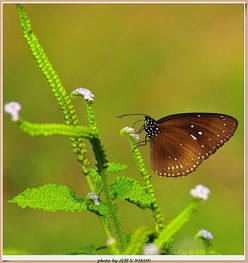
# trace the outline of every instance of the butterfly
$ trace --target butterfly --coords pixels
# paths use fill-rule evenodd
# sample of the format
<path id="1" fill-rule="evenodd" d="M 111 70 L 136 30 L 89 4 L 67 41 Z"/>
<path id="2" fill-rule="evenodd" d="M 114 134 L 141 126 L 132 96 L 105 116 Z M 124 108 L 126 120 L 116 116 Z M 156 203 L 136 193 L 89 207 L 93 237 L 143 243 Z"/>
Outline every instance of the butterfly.
<path id="1" fill-rule="evenodd" d="M 144 124 L 138 132 L 139 133 L 145 130 L 146 134 L 143 146 L 149 141 L 150 143 L 150 158 L 153 171 L 158 175 L 165 177 L 178 177 L 187 175 L 195 171 L 200 164 L 211 155 L 215 153 L 217 149 L 224 145 L 234 133 L 238 126 L 238 120 L 225 114 L 211 113 L 183 113 L 166 116 L 156 121 L 151 117 L 145 114 L 125 114 L 117 117 L 121 118 L 128 115 L 144 115 Z M 138 143 L 137 146 L 141 146 L 143 144 Z"/>

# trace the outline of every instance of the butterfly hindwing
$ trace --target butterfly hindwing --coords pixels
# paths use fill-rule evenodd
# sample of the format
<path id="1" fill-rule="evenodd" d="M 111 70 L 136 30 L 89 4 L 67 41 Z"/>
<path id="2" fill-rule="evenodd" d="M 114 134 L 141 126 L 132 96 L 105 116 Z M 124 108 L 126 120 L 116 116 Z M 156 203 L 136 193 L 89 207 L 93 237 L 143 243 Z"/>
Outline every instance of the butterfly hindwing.
<path id="1" fill-rule="evenodd" d="M 150 138 L 151 148 L 151 161 L 154 172 L 161 176 L 172 177 L 184 176 L 192 172 L 200 165 L 203 160 L 208 158 L 212 154 L 227 141 L 229 140 L 236 130 L 238 123 L 236 119 L 227 115 L 212 113 L 186 113 L 167 116 L 157 121 L 160 133 L 156 136 Z"/>

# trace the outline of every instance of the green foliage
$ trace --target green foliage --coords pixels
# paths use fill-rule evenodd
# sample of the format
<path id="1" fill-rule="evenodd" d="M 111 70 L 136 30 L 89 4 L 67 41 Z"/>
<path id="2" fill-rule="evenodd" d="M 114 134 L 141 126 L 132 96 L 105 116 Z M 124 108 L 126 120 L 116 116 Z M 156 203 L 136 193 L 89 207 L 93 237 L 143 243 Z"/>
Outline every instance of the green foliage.
<path id="1" fill-rule="evenodd" d="M 21 120 L 20 119 L 19 125 L 20 129 L 24 132 L 29 134 L 33 136 L 37 136 L 41 135 L 46 136 L 59 135 L 64 136 L 85 137 L 83 138 L 91 139 L 95 137 L 95 133 L 94 132 L 91 128 L 83 126 L 72 126 L 60 124 L 41 124 L 31 123 L 27 121 Z"/>
<path id="2" fill-rule="evenodd" d="M 170 240 L 173 235 L 183 227 L 183 226 L 189 219 L 192 214 L 198 206 L 200 202 L 199 200 L 195 199 L 179 214 L 179 215 L 170 222 L 167 225 L 165 229 L 160 232 L 157 239 L 155 239 L 155 243 L 158 247 L 163 248 L 163 245 Z"/>
<path id="3" fill-rule="evenodd" d="M 141 251 L 148 239 L 148 236 L 154 232 L 154 231 L 151 227 L 145 226 L 143 226 L 139 228 L 133 233 L 132 232 L 131 238 L 128 244 L 126 250 L 122 253 L 125 255 L 137 255 L 142 254 L 142 251 Z"/>
<path id="4" fill-rule="evenodd" d="M 97 192 L 99 191 L 102 184 L 102 179 L 101 177 L 95 169 L 91 168 L 89 170 L 89 174 L 92 178 L 95 183 L 96 191 Z"/>
<path id="5" fill-rule="evenodd" d="M 23 208 L 28 207 L 35 209 L 41 209 L 47 211 L 53 212 L 63 210 L 61 211 L 76 212 L 80 212 L 88 210 L 99 214 L 104 216 L 108 216 L 108 210 L 105 204 L 102 202 L 98 205 L 94 204 L 92 199 L 88 198 L 83 198 L 83 199 L 76 197 L 74 192 L 68 187 L 63 185 L 57 184 L 47 184 L 41 186 L 37 188 L 33 188 L 27 189 L 23 192 L 18 195 L 8 202 L 14 203 Z"/>
<path id="6" fill-rule="evenodd" d="M 68 187 L 63 185 L 57 184 L 47 184 L 41 186 L 37 188 L 33 188 L 27 189 L 23 192 L 18 195 L 8 202 L 14 203 L 23 208 L 28 207 L 36 209 L 41 209 L 52 212 L 60 210 L 73 212 L 76 211 L 81 212 L 87 210 L 87 205 L 85 201 L 80 199 L 76 197 L 74 192 Z"/>
<path id="7" fill-rule="evenodd" d="M 162 249 L 163 254 L 168 255 L 174 255 L 175 253 L 173 246 L 174 244 L 174 240 L 172 238 L 167 242 L 165 243 L 163 248 Z"/>
<path id="8" fill-rule="evenodd" d="M 205 254 L 213 255 L 217 255 L 218 254 L 213 248 L 213 240 L 209 238 L 204 237 L 201 233 L 198 232 L 195 236 L 196 239 L 200 239 L 203 243 L 205 251 Z"/>
<path id="9" fill-rule="evenodd" d="M 108 163 L 108 168 L 106 169 L 108 174 L 114 174 L 119 172 L 122 171 L 127 168 L 127 165 L 118 163 Z"/>
<path id="10" fill-rule="evenodd" d="M 164 224 L 164 218 L 155 196 L 154 190 L 150 180 L 150 175 L 149 175 L 147 170 L 143 159 L 141 153 L 138 148 L 136 143 L 136 139 L 132 136 L 131 131 L 125 130 L 127 129 L 122 129 L 120 132 L 121 135 L 128 135 L 129 140 L 132 152 L 137 165 L 139 171 L 143 179 L 145 188 L 147 192 L 148 193 L 149 193 L 153 200 L 152 201 L 152 207 L 151 205 L 153 216 L 157 224 L 157 227 L 159 231 L 163 229 L 165 225 Z"/>
<path id="11" fill-rule="evenodd" d="M 93 245 L 90 245 L 86 246 L 76 249 L 69 251 L 64 254 L 69 255 L 97 255 L 99 254 L 99 250 L 107 248 L 108 247 L 104 246 L 97 247 Z"/>
<path id="12" fill-rule="evenodd" d="M 126 200 L 134 204 L 135 204 L 141 208 L 147 208 L 145 207 L 151 208 L 151 204 L 153 200 L 153 199 L 146 191 L 145 187 L 141 186 L 136 180 L 125 176 L 119 176 L 118 178 L 117 176 L 115 183 L 112 184 L 112 191 L 115 197 L 117 198 Z"/>
<path id="13" fill-rule="evenodd" d="M 71 103 L 70 97 L 67 95 L 65 90 L 56 72 L 45 53 L 44 49 L 43 49 L 38 40 L 32 29 L 30 22 L 23 8 L 23 5 L 18 4 L 17 7 L 18 12 L 24 36 L 31 51 L 35 59 L 38 66 L 47 80 L 61 109 L 64 114 L 64 117 L 66 121 L 66 124 L 71 125 L 78 125 L 77 116 L 75 115 L 75 111 L 74 107 Z"/>

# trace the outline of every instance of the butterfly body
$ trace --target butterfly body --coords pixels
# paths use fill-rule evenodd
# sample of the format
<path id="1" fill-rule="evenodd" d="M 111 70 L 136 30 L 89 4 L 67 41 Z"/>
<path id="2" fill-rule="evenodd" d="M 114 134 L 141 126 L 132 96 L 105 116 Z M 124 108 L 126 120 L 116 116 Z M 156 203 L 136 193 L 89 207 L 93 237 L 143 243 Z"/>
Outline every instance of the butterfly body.
<path id="1" fill-rule="evenodd" d="M 147 115 L 144 118 L 145 123 L 144 125 L 144 129 L 146 132 L 148 137 L 151 138 L 155 136 L 159 136 L 158 135 L 160 132 L 159 128 L 159 124 L 154 119 Z"/>
<path id="2" fill-rule="evenodd" d="M 175 177 L 184 176 L 195 171 L 198 166 L 226 142 L 234 133 L 238 125 L 238 121 L 234 118 L 225 114 L 209 113 L 181 113 L 183 114 L 178 114 L 167 116 L 156 121 L 146 114 L 144 120 L 145 122 L 144 127 L 150 142 L 150 157 L 153 171 L 160 176 L 169 177 Z"/>

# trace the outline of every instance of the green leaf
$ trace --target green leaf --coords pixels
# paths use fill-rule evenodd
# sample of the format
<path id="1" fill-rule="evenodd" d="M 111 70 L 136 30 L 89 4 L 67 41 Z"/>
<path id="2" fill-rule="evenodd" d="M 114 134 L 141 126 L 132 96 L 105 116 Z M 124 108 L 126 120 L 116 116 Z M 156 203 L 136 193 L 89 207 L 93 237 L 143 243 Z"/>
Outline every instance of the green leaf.
<path id="1" fill-rule="evenodd" d="M 109 217 L 109 211 L 108 207 L 106 203 L 102 201 L 101 200 L 99 205 L 95 205 L 92 199 L 84 198 L 87 199 L 87 208 L 88 210 L 97 214 L 103 215 L 104 216 Z"/>
<path id="2" fill-rule="evenodd" d="M 119 172 L 127 168 L 128 166 L 124 164 L 116 163 L 108 163 L 108 168 L 106 170 L 108 174 L 114 174 Z"/>
<path id="3" fill-rule="evenodd" d="M 96 185 L 96 191 L 99 191 L 100 188 L 102 183 L 102 179 L 101 177 L 95 169 L 90 168 L 89 171 L 89 173 Z"/>
<path id="4" fill-rule="evenodd" d="M 30 134 L 32 136 L 52 136 L 57 135 L 64 136 L 83 137 L 89 139 L 93 139 L 96 135 L 96 134 L 92 128 L 84 126 L 74 126 L 59 124 L 44 124 L 32 123 L 24 120 L 20 120 L 18 123 L 21 130 L 26 133 Z"/>
<path id="5" fill-rule="evenodd" d="M 189 219 L 200 203 L 200 201 L 196 199 L 194 199 L 181 213 L 170 222 L 167 225 L 163 230 L 159 233 L 158 238 L 155 239 L 154 242 L 159 248 L 163 248 L 163 245 L 167 243 L 172 237 L 176 232 L 178 232 Z"/>
<path id="6" fill-rule="evenodd" d="M 72 250 L 65 253 L 67 255 L 97 255 L 99 254 L 98 250 L 107 248 L 108 247 L 104 246 L 97 247 L 93 245 L 87 245 L 89 246 L 80 247 L 82 248 Z"/>
<path id="7" fill-rule="evenodd" d="M 23 208 L 28 207 L 36 209 L 42 209 L 48 211 L 52 211 L 52 212 L 60 210 L 73 212 L 78 210 L 79 212 L 87 210 L 87 206 L 86 201 L 76 197 L 74 192 L 68 187 L 63 185 L 57 184 L 47 184 L 41 186 L 37 188 L 31 188 L 27 189 L 23 192 L 15 197 L 8 202 L 14 203 Z"/>
<path id="8" fill-rule="evenodd" d="M 141 208 L 151 207 L 151 206 L 153 199 L 147 192 L 143 186 L 139 184 L 136 180 L 125 176 L 120 176 L 116 178 L 116 182 L 112 184 L 112 191 L 115 197 L 118 198 L 126 200 L 134 204 L 135 204 Z"/>
<path id="9" fill-rule="evenodd" d="M 40 209 L 53 212 L 58 210 L 73 212 L 81 212 L 86 210 L 108 217 L 108 210 L 107 205 L 101 201 L 99 205 L 95 205 L 93 200 L 88 197 L 82 198 L 77 198 L 73 190 L 66 186 L 59 184 L 47 184 L 37 188 L 33 188 L 27 189 L 23 192 L 15 197 L 8 202 L 14 203 L 23 208 L 28 207 L 36 209 Z"/>
<path id="10" fill-rule="evenodd" d="M 141 251 L 143 247 L 147 241 L 148 240 L 148 236 L 154 232 L 154 231 L 151 227 L 145 226 L 143 226 L 134 231 L 131 236 L 131 239 L 128 244 L 126 250 L 122 253 L 125 255 L 137 255 L 142 254 Z"/>

